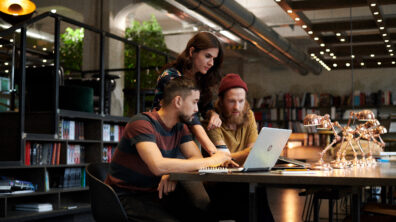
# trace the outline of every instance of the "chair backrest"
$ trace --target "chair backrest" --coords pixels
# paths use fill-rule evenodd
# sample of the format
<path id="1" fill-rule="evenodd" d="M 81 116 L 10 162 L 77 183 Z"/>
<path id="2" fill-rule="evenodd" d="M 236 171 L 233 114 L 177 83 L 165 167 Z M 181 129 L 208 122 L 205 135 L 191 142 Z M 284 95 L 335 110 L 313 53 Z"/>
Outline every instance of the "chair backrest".
<path id="1" fill-rule="evenodd" d="M 92 211 L 94 218 L 97 222 L 106 221 L 128 221 L 127 215 L 117 195 L 111 186 L 104 183 L 109 167 L 109 163 L 90 163 L 86 168 L 86 172 L 88 180 L 90 191 L 91 205 Z"/>

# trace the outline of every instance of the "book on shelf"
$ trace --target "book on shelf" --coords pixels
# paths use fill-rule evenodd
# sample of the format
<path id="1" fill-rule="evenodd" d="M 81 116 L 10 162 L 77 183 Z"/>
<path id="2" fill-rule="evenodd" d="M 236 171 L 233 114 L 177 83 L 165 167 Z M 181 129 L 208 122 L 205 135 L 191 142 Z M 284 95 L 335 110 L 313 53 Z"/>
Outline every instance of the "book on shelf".
<path id="1" fill-rule="evenodd" d="M 85 158 L 85 148 L 83 145 L 77 144 L 69 144 L 68 143 L 67 148 L 62 155 L 63 157 L 64 155 L 64 162 L 67 164 L 78 164 L 83 163 L 86 161 L 82 158 Z"/>
<path id="2" fill-rule="evenodd" d="M 77 140 L 83 140 L 84 138 L 84 123 L 80 121 L 76 121 L 72 120 L 61 119 L 59 122 L 58 127 L 58 138 L 62 139 Z"/>
<path id="3" fill-rule="evenodd" d="M 15 206 L 15 210 L 20 211 L 28 211 L 41 212 L 52 211 L 53 209 L 53 205 L 50 203 L 24 203 L 22 204 L 16 204 Z"/>
<path id="4" fill-rule="evenodd" d="M 58 158 L 61 146 L 61 144 L 59 143 L 34 143 L 30 141 L 27 141 L 25 145 L 25 164 L 26 166 L 33 165 L 52 165 L 59 164 Z"/>
<path id="5" fill-rule="evenodd" d="M 62 186 L 61 187 L 65 188 L 78 187 L 85 187 L 86 185 L 86 178 L 85 169 L 83 168 L 66 168 L 65 167 L 63 176 L 62 178 L 58 178 L 59 182 L 57 183 Z"/>
<path id="6" fill-rule="evenodd" d="M 111 160 L 116 148 L 115 146 L 105 146 L 104 148 L 103 146 L 102 153 L 102 162 L 109 163 L 111 162 Z"/>

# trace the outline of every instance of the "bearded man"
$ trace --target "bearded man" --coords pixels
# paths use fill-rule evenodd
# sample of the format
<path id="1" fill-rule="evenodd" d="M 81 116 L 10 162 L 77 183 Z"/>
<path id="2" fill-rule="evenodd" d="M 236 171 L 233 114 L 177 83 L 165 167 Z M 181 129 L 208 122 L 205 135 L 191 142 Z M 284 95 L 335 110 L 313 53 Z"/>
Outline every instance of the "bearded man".
<path id="1" fill-rule="evenodd" d="M 246 159 L 258 136 L 257 126 L 254 115 L 246 98 L 248 90 L 247 85 L 237 74 L 227 74 L 221 81 L 218 92 L 218 98 L 215 104 L 215 111 L 219 114 L 222 121 L 221 127 L 207 131 L 209 137 L 218 149 L 229 149 L 233 161 L 242 166 Z M 204 184 L 206 187 L 216 213 L 216 219 L 221 220 L 228 219 L 232 219 L 236 221 L 248 221 L 249 205 L 249 186 L 245 183 L 209 183 Z M 259 187 L 256 192 L 259 196 L 258 204 L 260 209 L 258 213 L 259 221 L 266 221 L 270 222 L 274 221 L 268 202 L 265 187 Z"/>
<path id="2" fill-rule="evenodd" d="M 215 111 L 219 114 L 222 121 L 221 127 L 208 131 L 208 136 L 216 146 L 219 149 L 227 147 L 231 153 L 233 160 L 240 165 L 243 165 L 252 147 L 258 136 L 258 132 L 254 115 L 246 98 L 248 90 L 247 85 L 237 74 L 227 74 L 221 81 L 218 92 L 218 98 L 215 104 Z"/>

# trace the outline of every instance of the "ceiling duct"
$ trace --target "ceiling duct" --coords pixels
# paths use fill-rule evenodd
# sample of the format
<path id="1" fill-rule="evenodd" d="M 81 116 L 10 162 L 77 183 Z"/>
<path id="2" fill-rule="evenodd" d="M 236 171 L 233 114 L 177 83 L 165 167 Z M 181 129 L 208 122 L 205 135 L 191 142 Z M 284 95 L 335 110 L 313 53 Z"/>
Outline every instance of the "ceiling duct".
<path id="1" fill-rule="evenodd" d="M 195 11 L 216 22 L 224 28 L 230 31 L 244 39 L 250 42 L 264 52 L 276 60 L 288 66 L 301 74 L 305 75 L 310 71 L 318 75 L 322 70 L 321 66 L 312 60 L 304 53 L 298 50 L 288 41 L 282 37 L 258 19 L 249 11 L 232 0 L 211 0 L 207 1 L 191 0 L 175 0 L 190 9 Z"/>

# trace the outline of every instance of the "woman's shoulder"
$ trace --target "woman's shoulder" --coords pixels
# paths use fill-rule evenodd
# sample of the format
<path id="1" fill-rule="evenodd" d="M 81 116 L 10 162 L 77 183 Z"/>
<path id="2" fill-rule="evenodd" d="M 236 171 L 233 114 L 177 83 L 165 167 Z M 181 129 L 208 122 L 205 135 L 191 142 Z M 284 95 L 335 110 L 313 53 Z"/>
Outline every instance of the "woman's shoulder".
<path id="1" fill-rule="evenodd" d="M 181 72 L 175 68 L 174 67 L 170 67 L 172 68 L 165 69 L 158 78 L 158 80 L 166 78 L 169 79 L 167 78 L 171 79 L 177 77 L 182 76 Z"/>

